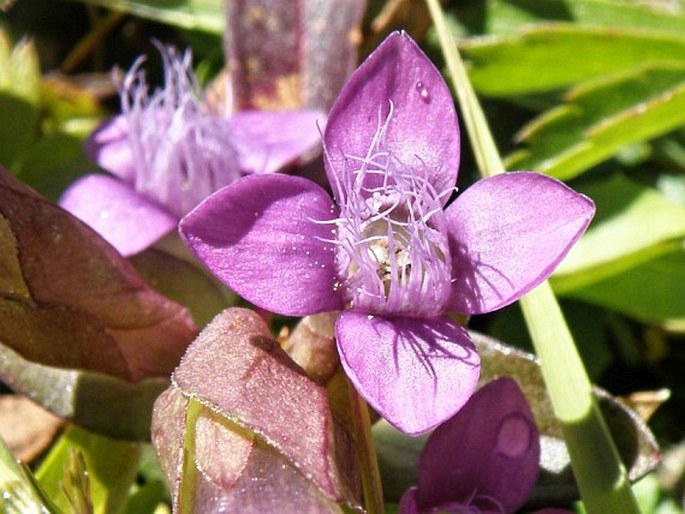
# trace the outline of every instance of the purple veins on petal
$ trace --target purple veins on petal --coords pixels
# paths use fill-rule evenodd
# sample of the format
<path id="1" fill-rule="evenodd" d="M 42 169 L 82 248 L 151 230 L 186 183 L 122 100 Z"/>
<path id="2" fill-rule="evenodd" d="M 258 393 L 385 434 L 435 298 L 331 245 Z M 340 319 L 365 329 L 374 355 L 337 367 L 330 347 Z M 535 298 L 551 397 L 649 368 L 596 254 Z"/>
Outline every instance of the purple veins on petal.
<path id="1" fill-rule="evenodd" d="M 359 392 L 377 412 L 398 429 L 410 434 L 420 434 L 434 427 L 458 411 L 474 392 L 479 377 L 480 361 L 476 350 L 465 329 L 446 317 L 431 319 L 417 319 L 405 317 L 387 318 L 348 310 L 342 313 L 336 322 L 335 331 L 341 362 L 348 376 Z"/>

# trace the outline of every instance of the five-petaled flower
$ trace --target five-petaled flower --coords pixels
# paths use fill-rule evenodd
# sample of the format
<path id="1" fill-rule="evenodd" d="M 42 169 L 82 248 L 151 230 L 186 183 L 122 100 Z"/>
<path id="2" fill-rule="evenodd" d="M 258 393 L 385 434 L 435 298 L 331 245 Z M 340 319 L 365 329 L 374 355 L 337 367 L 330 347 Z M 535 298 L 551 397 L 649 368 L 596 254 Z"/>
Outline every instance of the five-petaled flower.
<path id="1" fill-rule="evenodd" d="M 518 384 L 511 378 L 501 378 L 490 382 L 472 396 L 462 410 L 437 428 L 429 437 L 420 457 L 418 471 L 418 485 L 407 490 L 402 497 L 399 508 L 399 514 L 510 514 L 522 507 L 527 500 L 537 480 L 540 456 L 540 444 L 538 432 L 532 412 Z M 550 508 L 538 511 L 534 514 L 572 514 L 566 510 Z"/>
<path id="2" fill-rule="evenodd" d="M 218 105 L 211 105 L 205 100 L 191 65 L 191 55 L 188 50 L 180 57 L 172 47 L 159 46 L 164 65 L 164 87 L 150 92 L 142 66 L 144 59 L 140 57 L 123 79 L 120 92 L 122 112 L 97 130 L 86 143 L 86 152 L 115 177 L 100 174 L 86 175 L 70 186 L 60 200 L 60 205 L 95 229 L 124 255 L 131 255 L 147 248 L 176 227 L 180 219 L 210 194 L 247 174 L 277 171 L 317 145 L 320 137 L 316 121 L 323 123 L 325 116 L 319 111 L 246 111 L 226 115 Z"/>
<path id="3" fill-rule="evenodd" d="M 363 397 L 389 422 L 410 435 L 428 431 L 457 412 L 474 392 L 479 374 L 479 356 L 466 330 L 448 316 L 449 311 L 468 315 L 488 312 L 512 303 L 547 277 L 589 225 L 594 209 L 592 202 L 558 181 L 536 173 L 508 173 L 479 181 L 445 207 L 455 187 L 460 154 L 458 129 L 452 96 L 437 70 L 409 36 L 400 32 L 390 35 L 350 78 L 331 110 L 323 138 L 327 172 L 334 200 L 319 186 L 303 178 L 279 175 L 246 177 L 209 197 L 180 222 L 181 235 L 200 260 L 232 289 L 256 305 L 280 314 L 298 316 L 343 309 L 334 327 L 342 366 Z"/>

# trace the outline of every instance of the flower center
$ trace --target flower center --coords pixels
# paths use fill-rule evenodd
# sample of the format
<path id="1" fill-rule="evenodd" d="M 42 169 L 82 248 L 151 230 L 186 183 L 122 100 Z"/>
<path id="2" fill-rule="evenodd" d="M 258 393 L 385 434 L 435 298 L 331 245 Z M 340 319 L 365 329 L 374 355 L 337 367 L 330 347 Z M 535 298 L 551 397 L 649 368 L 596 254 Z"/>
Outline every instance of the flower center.
<path id="1" fill-rule="evenodd" d="M 181 59 L 172 48 L 160 48 L 164 63 L 165 86 L 150 93 L 140 59 L 127 74 L 121 89 L 122 109 L 128 128 L 128 139 L 136 169 L 132 184 L 136 191 L 158 202 L 172 213 L 180 217 L 186 214 L 207 196 L 220 188 L 233 182 L 240 176 L 236 150 L 232 141 L 226 120 L 209 112 L 208 107 L 196 96 L 200 89 L 191 67 L 190 53 L 186 53 Z"/>
<path id="2" fill-rule="evenodd" d="M 423 317 L 441 314 L 451 292 L 451 266 L 447 240 L 440 228 L 442 224 L 442 196 L 428 183 L 425 165 L 418 160 L 409 167 L 400 161 L 386 148 L 385 134 L 392 112 L 392 106 L 384 123 L 379 122 L 379 127 L 366 157 L 347 157 L 347 163 L 350 168 L 345 175 L 348 179 L 341 187 L 341 217 L 337 220 L 338 272 L 342 282 L 344 296 L 352 308 L 375 314 L 387 314 Z"/>

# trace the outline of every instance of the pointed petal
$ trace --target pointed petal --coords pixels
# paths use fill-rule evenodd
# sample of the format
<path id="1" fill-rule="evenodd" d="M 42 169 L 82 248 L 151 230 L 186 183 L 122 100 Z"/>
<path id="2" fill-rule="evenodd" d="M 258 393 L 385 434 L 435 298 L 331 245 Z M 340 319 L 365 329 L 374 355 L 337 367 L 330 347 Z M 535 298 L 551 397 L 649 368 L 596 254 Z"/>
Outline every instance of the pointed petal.
<path id="1" fill-rule="evenodd" d="M 229 120 L 229 125 L 235 146 L 238 151 L 241 169 L 245 172 L 254 173 L 268 173 L 275 172 L 294 161 L 303 154 L 315 148 L 321 141 L 320 129 L 325 123 L 325 113 L 318 111 L 298 110 L 294 111 L 245 111 L 234 114 Z"/>
<path id="2" fill-rule="evenodd" d="M 558 180 L 541 174 L 529 172 L 512 172 L 480 180 L 459 196 L 445 211 L 450 230 L 453 277 L 453 292 L 450 309 L 460 313 L 475 314 L 492 311 L 512 303 L 546 279 L 584 232 L 594 215 L 594 204 L 589 198 L 577 193 Z"/>
<path id="3" fill-rule="evenodd" d="M 124 116 L 119 115 L 106 122 L 93 132 L 84 144 L 84 151 L 90 157 L 101 167 L 108 171 L 129 182 L 134 180 L 135 172 L 134 161 L 128 139 L 128 124 Z"/>
<path id="4" fill-rule="evenodd" d="M 516 382 L 509 378 L 502 378 L 489 383 L 473 395 L 468 403 L 451 419 L 436 429 L 430 437 L 421 456 L 419 467 L 418 504 L 424 509 L 454 502 L 473 503 L 485 510 L 490 509 L 499 512 L 514 512 L 525 503 L 537 479 L 540 448 L 538 434 L 530 407 Z M 502 510 L 494 508 L 498 503 Z"/>
<path id="5" fill-rule="evenodd" d="M 348 376 L 359 392 L 379 414 L 401 431 L 413 435 L 425 432 L 447 419 L 460 409 L 475 390 L 480 368 L 479 357 L 465 329 L 446 318 L 433 319 L 385 318 L 347 310 L 338 319 L 335 329 L 341 362 Z"/>
<path id="6" fill-rule="evenodd" d="M 213 273 L 236 292 L 251 302 L 265 309 L 285 315 L 299 316 L 342 309 L 342 301 L 334 289 L 336 277 L 333 245 L 322 241 L 333 237 L 332 225 L 321 223 L 334 218 L 335 208 L 328 194 L 313 182 L 298 177 L 275 174 L 248 176 L 210 196 L 180 222 L 181 234 L 190 248 Z"/>
<path id="7" fill-rule="evenodd" d="M 427 170 L 427 179 L 438 192 L 454 187 L 460 159 L 459 134 L 452 97 L 439 72 L 411 38 L 405 32 L 394 32 L 357 69 L 339 95 L 330 113 L 324 137 L 326 152 L 326 167 L 329 180 L 339 203 L 340 195 L 338 184 L 345 183 L 347 174 L 360 165 L 348 159 L 366 157 L 381 124 L 385 122 L 392 104 L 392 113 L 382 148 L 406 166 Z"/>
<path id="8" fill-rule="evenodd" d="M 149 247 L 176 227 L 178 220 L 155 203 L 138 194 L 129 186 L 120 180 L 104 175 L 86 175 L 75 182 L 66 190 L 59 202 L 60 206 L 87 224 L 97 232 L 123 255 L 128 256 L 135 254 Z"/>

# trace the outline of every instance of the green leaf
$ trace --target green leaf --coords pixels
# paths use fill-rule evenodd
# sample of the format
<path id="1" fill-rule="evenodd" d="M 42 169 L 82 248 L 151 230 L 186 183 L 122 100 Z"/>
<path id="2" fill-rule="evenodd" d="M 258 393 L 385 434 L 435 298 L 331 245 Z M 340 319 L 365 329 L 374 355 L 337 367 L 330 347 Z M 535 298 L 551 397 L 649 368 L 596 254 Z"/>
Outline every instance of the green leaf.
<path id="1" fill-rule="evenodd" d="M 0 512 L 7 514 L 61 514 L 60 510 L 48 499 L 45 493 L 35 481 L 27 467 L 19 463 L 0 437 Z"/>
<path id="2" fill-rule="evenodd" d="M 609 74 L 629 70 L 647 63 L 655 66 L 659 63 L 685 62 L 685 38 L 630 29 L 582 27 L 571 24 L 557 23 L 533 26 L 513 36 L 496 36 L 466 40 L 461 45 L 461 50 L 471 62 L 470 77 L 476 90 L 484 95 L 499 96 L 510 96 L 563 88 L 572 84 Z"/>
<path id="3" fill-rule="evenodd" d="M 188 29 L 194 29 L 208 32 L 223 33 L 225 17 L 222 0 L 76 0 L 86 3 L 120 11 L 128 12 L 134 15 L 164 23 L 174 25 Z"/>
<path id="4" fill-rule="evenodd" d="M 168 386 L 168 380 L 161 378 L 148 379 L 133 383 L 103 374 L 89 371 L 67 369 L 39 364 L 23 358 L 16 352 L 0 344 L 0 375 L 5 383 L 16 392 L 25 395 L 57 415 L 70 420 L 90 430 L 115 437 L 133 440 L 144 440 L 149 438 L 150 423 L 153 404 L 158 395 Z"/>
<path id="5" fill-rule="evenodd" d="M 2 123 L 0 123 L 0 140 L 2 144 L 0 148 L 0 165 L 14 169 L 18 158 L 38 135 L 39 110 L 37 106 L 20 97 L 0 91 L 0 112 L 2 112 Z"/>
<path id="6" fill-rule="evenodd" d="M 21 180 L 35 189 L 52 201 L 56 201 L 67 187 L 80 176 L 85 173 L 98 171 L 97 166 L 82 152 L 83 142 L 81 138 L 61 132 L 49 133 L 35 140 L 25 148 L 15 163 L 13 170 Z"/>
<path id="7" fill-rule="evenodd" d="M 93 514 L 94 510 L 91 495 L 89 474 L 86 466 L 85 459 L 82 452 L 71 447 L 69 454 L 69 459 L 63 472 L 63 477 L 60 483 L 62 491 L 67 500 L 71 511 L 75 514 Z"/>
<path id="8" fill-rule="evenodd" d="M 522 130 L 519 139 L 526 143 L 527 147 L 512 154 L 507 160 L 507 169 L 530 169 L 546 173 L 561 179 L 569 179 L 615 154 L 621 148 L 635 142 L 655 137 L 685 124 L 685 64 L 663 63 L 659 65 L 651 63 L 627 72 L 617 74 L 583 84 L 569 91 L 566 103 L 541 115 Z"/>
<path id="9" fill-rule="evenodd" d="M 685 296 L 682 291 L 685 283 L 685 250 L 681 245 L 678 249 L 617 274 L 568 293 L 572 297 L 618 311 L 646 322 L 660 325 L 667 330 L 685 332 Z"/>
<path id="10" fill-rule="evenodd" d="M 45 490 L 65 512 L 75 512 L 72 503 L 62 488 L 70 480 L 68 474 L 78 473 L 78 467 L 74 468 L 72 461 L 74 451 L 80 452 L 85 461 L 86 478 L 95 514 L 105 514 L 118 511 L 127 498 L 129 488 L 135 480 L 139 466 L 140 444 L 115 440 L 91 433 L 71 425 L 54 446 L 36 474 L 40 483 Z M 84 476 L 77 479 L 83 482 Z"/>
<path id="11" fill-rule="evenodd" d="M 550 280 L 556 292 L 564 293 L 587 285 L 618 273 L 670 251 L 681 244 L 680 240 L 685 237 L 685 205 L 680 205 L 666 198 L 658 191 L 631 181 L 620 175 L 587 184 L 581 184 L 578 189 L 594 200 L 597 208 L 596 216 L 587 232 L 572 249 Z"/>
<path id="12" fill-rule="evenodd" d="M 429 434 L 416 437 L 411 437 L 397 430 L 381 418 L 372 428 L 372 434 L 377 454 L 383 487 L 384 496 L 387 501 L 398 501 L 406 489 L 418 483 L 418 467 L 420 454 L 428 438 Z"/>
<path id="13" fill-rule="evenodd" d="M 39 60 L 33 44 L 26 39 L 13 47 L 4 30 L 0 30 L 0 91 L 12 94 L 24 99 L 32 104 L 38 103 L 40 93 L 40 83 L 41 77 Z"/>
<path id="14" fill-rule="evenodd" d="M 599 379 L 613 361 L 613 355 L 608 346 L 606 313 L 599 311 L 596 306 L 564 298 L 560 303 L 578 350 L 591 380 Z M 519 304 L 516 303 L 497 312 L 494 319 L 489 327 L 488 333 L 498 339 L 525 351 L 532 351 L 533 345 L 527 330 Z"/>
<path id="15" fill-rule="evenodd" d="M 166 486 L 164 474 L 161 468 L 152 445 L 147 443 L 140 446 L 142 450 L 138 477 L 135 485 L 130 491 L 129 497 L 124 508 L 117 514 L 133 514 L 159 512 L 155 510 L 160 504 L 169 505 L 171 500 L 169 491 Z"/>
<path id="16" fill-rule="evenodd" d="M 37 56 L 32 43 L 24 41 L 13 48 L 5 32 L 0 29 L 0 111 L 2 115 L 2 122 L 0 126 L 0 163 L 8 167 L 12 167 L 16 159 L 27 146 L 38 134 L 40 87 L 40 70 Z"/>
<path id="17" fill-rule="evenodd" d="M 669 11 L 666 7 L 661 8 L 656 2 L 651 4 L 621 0 L 494 0 L 485 4 L 484 20 L 486 33 L 506 34 L 516 32 L 523 26 L 538 22 L 571 21 L 578 25 L 613 28 L 629 28 L 658 33 L 670 34 L 678 36 L 685 34 L 685 17 L 682 12 Z"/>

